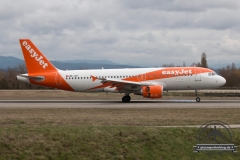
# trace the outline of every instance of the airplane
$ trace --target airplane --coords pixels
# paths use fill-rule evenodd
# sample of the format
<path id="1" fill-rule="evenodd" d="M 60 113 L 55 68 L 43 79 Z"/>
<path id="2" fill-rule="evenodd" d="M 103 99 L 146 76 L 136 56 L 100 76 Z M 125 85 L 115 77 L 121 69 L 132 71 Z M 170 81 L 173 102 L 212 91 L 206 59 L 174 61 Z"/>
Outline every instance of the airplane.
<path id="1" fill-rule="evenodd" d="M 80 70 L 60 70 L 53 66 L 52 64 L 38 48 L 34 45 L 30 39 L 20 39 L 20 44 L 25 61 L 28 73 L 16 75 L 16 79 L 20 81 L 32 84 L 50 87 L 62 90 L 81 92 L 106 92 L 123 93 L 122 102 L 130 102 L 131 99 L 130 94 L 142 95 L 143 97 L 152 99 L 157 98 L 162 98 L 163 94 L 163 91 L 178 90 L 195 90 L 196 94 L 196 102 L 200 102 L 200 98 L 198 95 L 198 91 L 204 89 L 215 89 L 225 84 L 226 80 L 211 69 L 199 67 L 176 67 L 154 68 L 108 69 Z"/>

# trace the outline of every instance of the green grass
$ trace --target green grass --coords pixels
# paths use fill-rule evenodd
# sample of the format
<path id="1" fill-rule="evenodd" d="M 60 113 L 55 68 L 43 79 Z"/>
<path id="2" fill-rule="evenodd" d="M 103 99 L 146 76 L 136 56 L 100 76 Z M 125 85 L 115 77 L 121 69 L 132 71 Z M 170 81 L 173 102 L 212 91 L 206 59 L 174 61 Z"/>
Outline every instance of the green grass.
<path id="1" fill-rule="evenodd" d="M 223 154 L 216 153 L 210 154 L 203 152 L 197 153 L 193 153 L 193 146 L 197 144 L 196 136 L 198 129 L 196 128 L 169 128 L 147 127 L 115 126 L 83 126 L 67 125 L 63 126 L 43 125 L 37 125 L 31 126 L 17 123 L 14 124 L 1 127 L 0 134 L 0 159 L 70 159 L 140 159 L 148 160 L 157 159 L 235 159 L 240 159 L 240 154 L 228 152 Z M 235 138 L 234 140 L 234 144 L 240 146 L 240 129 L 234 129 Z"/>
<path id="2" fill-rule="evenodd" d="M 127 159 L 150 159 L 182 159 L 186 160 L 197 159 L 240 159 L 240 154 L 228 152 L 223 154 L 216 153 L 208 154 L 204 152 L 197 153 L 193 153 L 193 146 L 197 144 L 196 136 L 199 128 L 162 128 L 153 126 L 162 126 L 171 125 L 175 126 L 190 125 L 200 125 L 211 120 L 221 120 L 229 124 L 240 124 L 240 109 L 172 109 L 78 109 L 43 109 L 21 108 L 17 109 L 3 108 L 0 111 L 0 160 L 5 159 L 22 159 L 26 160 L 39 159 L 64 159 L 90 159 L 114 159 L 118 160 Z M 240 148 L 240 129 L 233 129 L 235 137 L 233 143 Z"/>

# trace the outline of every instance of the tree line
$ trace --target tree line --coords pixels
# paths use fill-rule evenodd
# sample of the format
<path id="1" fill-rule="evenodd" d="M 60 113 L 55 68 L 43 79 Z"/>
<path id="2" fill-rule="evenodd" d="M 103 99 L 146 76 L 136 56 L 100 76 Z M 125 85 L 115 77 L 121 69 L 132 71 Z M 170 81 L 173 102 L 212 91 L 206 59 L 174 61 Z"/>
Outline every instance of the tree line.
<path id="1" fill-rule="evenodd" d="M 22 82 L 16 80 L 16 75 L 27 73 L 26 67 L 23 63 L 23 65 L 18 65 L 20 66 L 12 68 L 8 68 L 5 70 L 0 70 L 0 89 L 48 89 L 47 87 L 39 86 Z"/>
<path id="2" fill-rule="evenodd" d="M 0 70 L 0 89 L 50 89 L 47 87 L 39 86 L 22 82 L 16 80 L 16 75 L 27 73 L 27 70 L 25 65 L 23 64 L 13 68 L 9 68 L 6 70 Z M 228 65 L 217 70 L 217 73 L 222 76 L 226 79 L 226 84 L 222 87 L 227 87 L 236 88 L 240 87 L 240 68 L 237 68 L 233 62 L 231 65 Z M 201 67 L 208 68 L 207 59 L 207 57 L 205 53 L 202 53 L 201 58 L 201 62 L 194 63 L 193 62 L 191 66 Z M 172 63 L 170 64 L 164 64 L 163 67 L 174 67 L 174 64 Z M 184 67 L 186 66 L 185 62 L 183 62 L 182 66 Z"/>
<path id="3" fill-rule="evenodd" d="M 234 63 L 230 64 L 232 65 L 228 65 L 225 67 L 221 67 L 223 68 L 219 69 L 219 74 L 225 78 L 226 79 L 226 83 L 223 87 L 239 88 L 240 86 L 240 67 L 238 68 L 236 67 Z"/>

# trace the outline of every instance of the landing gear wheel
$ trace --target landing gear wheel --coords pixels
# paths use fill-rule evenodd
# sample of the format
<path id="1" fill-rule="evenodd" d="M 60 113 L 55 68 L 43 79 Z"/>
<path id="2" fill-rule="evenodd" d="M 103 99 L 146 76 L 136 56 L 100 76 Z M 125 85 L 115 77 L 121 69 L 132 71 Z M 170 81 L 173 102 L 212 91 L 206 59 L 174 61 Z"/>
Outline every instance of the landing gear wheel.
<path id="1" fill-rule="evenodd" d="M 198 89 L 195 90 L 196 98 L 196 102 L 200 102 L 201 99 L 198 97 Z"/>
<path id="2" fill-rule="evenodd" d="M 196 102 L 200 102 L 200 98 L 198 96 L 196 99 Z"/>
<path id="3" fill-rule="evenodd" d="M 122 102 L 130 102 L 131 98 L 128 94 L 127 96 L 123 96 L 122 98 Z"/>

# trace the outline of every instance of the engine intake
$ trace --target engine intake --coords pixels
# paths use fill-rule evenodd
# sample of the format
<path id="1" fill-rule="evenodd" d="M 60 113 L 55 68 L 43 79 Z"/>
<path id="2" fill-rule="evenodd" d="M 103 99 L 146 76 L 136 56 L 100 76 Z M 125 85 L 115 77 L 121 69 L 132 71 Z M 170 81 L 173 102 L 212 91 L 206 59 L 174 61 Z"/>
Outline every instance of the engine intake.
<path id="1" fill-rule="evenodd" d="M 163 86 L 142 86 L 142 93 L 143 97 L 148 98 L 162 98 L 163 92 Z"/>

